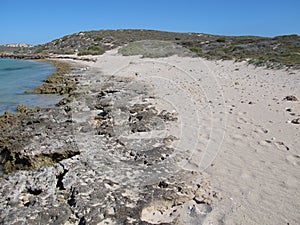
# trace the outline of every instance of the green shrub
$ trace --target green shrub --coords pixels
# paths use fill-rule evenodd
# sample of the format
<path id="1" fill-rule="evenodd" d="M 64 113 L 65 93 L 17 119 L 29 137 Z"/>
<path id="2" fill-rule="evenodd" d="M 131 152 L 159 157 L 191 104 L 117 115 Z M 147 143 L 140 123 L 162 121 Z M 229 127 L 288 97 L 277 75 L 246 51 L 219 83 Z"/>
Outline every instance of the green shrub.
<path id="1" fill-rule="evenodd" d="M 243 47 L 239 46 L 232 45 L 232 46 L 227 47 L 223 49 L 225 53 L 226 52 L 233 52 L 239 50 L 243 50 Z"/>
<path id="2" fill-rule="evenodd" d="M 78 56 L 87 55 L 101 55 L 105 53 L 105 50 L 99 46 L 95 45 L 94 46 L 90 46 L 87 50 L 80 51 L 78 54 Z"/>
<path id="3" fill-rule="evenodd" d="M 92 46 L 91 46 L 87 49 L 90 51 L 103 51 L 103 50 L 100 46 L 96 45 Z"/>
<path id="4" fill-rule="evenodd" d="M 218 42 L 225 42 L 226 40 L 226 38 L 225 37 L 221 37 L 215 40 Z"/>
<path id="5" fill-rule="evenodd" d="M 188 41 L 185 41 L 181 42 L 181 45 L 184 47 L 190 47 L 194 45 L 193 42 Z"/>
<path id="6" fill-rule="evenodd" d="M 90 54 L 88 50 L 84 50 L 79 52 L 78 51 L 78 56 L 89 55 L 90 55 Z"/>
<path id="7" fill-rule="evenodd" d="M 37 54 L 39 54 L 43 52 L 44 48 L 41 46 L 39 47 L 37 47 L 34 52 Z"/>
<path id="8" fill-rule="evenodd" d="M 288 51 L 293 52 L 300 52 L 300 46 L 292 45 L 287 45 L 286 47 Z"/>
<path id="9" fill-rule="evenodd" d="M 144 40 L 142 41 L 132 42 L 125 46 L 119 49 L 119 53 L 125 56 L 136 55 L 141 55 L 144 57 L 152 58 L 167 57 L 172 55 L 176 55 L 183 56 L 191 55 L 191 52 L 184 48 L 183 47 L 171 42 L 166 41 L 152 40 Z"/>
<path id="10" fill-rule="evenodd" d="M 190 50 L 197 53 L 198 54 L 202 52 L 202 51 L 201 47 L 197 46 L 193 46 L 195 47 L 190 48 Z"/>
<path id="11" fill-rule="evenodd" d="M 101 37 L 96 37 L 95 36 L 94 41 L 102 41 L 104 39 Z"/>
<path id="12" fill-rule="evenodd" d="M 68 36 L 65 36 L 60 40 L 65 41 L 68 39 Z"/>

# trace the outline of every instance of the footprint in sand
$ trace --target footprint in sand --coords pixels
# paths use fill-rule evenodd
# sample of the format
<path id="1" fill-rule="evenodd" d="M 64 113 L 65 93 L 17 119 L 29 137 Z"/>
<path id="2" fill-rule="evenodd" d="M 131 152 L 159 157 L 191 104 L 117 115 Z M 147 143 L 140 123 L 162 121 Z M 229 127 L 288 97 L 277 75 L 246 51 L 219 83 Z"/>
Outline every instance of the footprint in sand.
<path id="1" fill-rule="evenodd" d="M 294 166 L 300 165 L 300 156 L 298 155 L 289 155 L 286 157 L 286 161 L 290 164 Z"/>
<path id="2" fill-rule="evenodd" d="M 242 135 L 238 134 L 235 134 L 231 135 L 231 136 L 234 141 L 241 141 L 245 140 L 246 137 L 247 139 L 247 135 L 245 134 L 240 134 Z"/>
<path id="3" fill-rule="evenodd" d="M 263 134 L 264 132 L 264 134 L 268 133 L 268 130 L 262 127 L 260 127 L 256 129 L 255 128 L 254 132 L 259 134 Z"/>
<path id="4" fill-rule="evenodd" d="M 298 188 L 299 184 L 299 180 L 295 177 L 291 176 L 288 176 L 284 182 L 285 186 L 288 188 Z"/>
<path id="5" fill-rule="evenodd" d="M 285 142 L 277 141 L 279 142 L 275 142 L 274 144 L 277 148 L 279 150 L 285 150 L 289 151 L 290 150 L 288 146 L 283 143 Z"/>
<path id="6" fill-rule="evenodd" d="M 241 124 L 247 124 L 248 122 L 245 118 L 241 117 L 239 117 L 238 119 L 237 117 L 237 122 Z"/>
<path id="7" fill-rule="evenodd" d="M 265 147 L 271 147 L 272 145 L 272 141 L 268 140 L 262 140 L 258 142 L 259 145 Z"/>

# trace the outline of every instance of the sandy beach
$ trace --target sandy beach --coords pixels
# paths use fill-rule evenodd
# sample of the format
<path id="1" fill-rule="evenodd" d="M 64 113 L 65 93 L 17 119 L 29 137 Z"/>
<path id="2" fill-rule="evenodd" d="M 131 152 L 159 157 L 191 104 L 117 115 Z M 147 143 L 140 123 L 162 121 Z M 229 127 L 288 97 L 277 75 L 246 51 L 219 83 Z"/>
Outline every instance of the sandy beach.
<path id="1" fill-rule="evenodd" d="M 283 69 L 274 70 L 254 66 L 244 62 L 206 60 L 201 58 L 172 56 L 161 58 L 145 58 L 141 56 L 123 56 L 113 49 L 100 56 L 93 56 L 93 60 L 58 59 L 72 64 L 74 69 L 63 76 L 77 87 L 59 107 L 50 109 L 38 109 L 31 111 L 25 107 L 20 115 L 3 115 L 1 127 L 5 130 L 0 143 L 6 160 L 5 168 L 10 168 L 13 173 L 0 178 L 0 222 L 4 224 L 155 224 L 297 224 L 300 220 L 299 208 L 300 154 L 299 144 L 300 92 L 300 70 Z"/>
<path id="2" fill-rule="evenodd" d="M 167 1 L 0 1 L 1 25 L 3 29 L 0 39 L 0 225 L 300 225 L 300 0 L 284 1 Z"/>
<path id="3" fill-rule="evenodd" d="M 212 187 L 220 192 L 221 198 L 212 204 L 212 210 L 202 222 L 206 224 L 297 224 L 300 220 L 299 208 L 300 202 L 298 198 L 300 194 L 299 183 L 300 179 L 299 124 L 290 122 L 300 117 L 300 101 L 286 101 L 285 96 L 294 96 L 300 100 L 300 71 L 286 70 L 272 70 L 261 67 L 255 67 L 244 62 L 222 61 L 209 61 L 204 59 L 174 56 L 166 58 L 149 59 L 138 56 L 120 56 L 115 49 L 97 58 L 97 62 L 85 63 L 89 69 L 96 68 L 102 72 L 100 76 L 110 76 L 131 78 L 149 84 L 154 88 L 156 97 L 153 102 L 161 110 L 168 110 L 174 112 L 179 118 L 177 122 L 170 124 L 166 131 L 160 134 L 152 133 L 146 135 L 173 135 L 178 139 L 171 145 L 177 150 L 174 154 L 179 170 L 198 171 L 208 175 Z M 146 222 L 159 223 L 148 214 L 143 216 Z M 90 84 L 95 83 L 100 77 L 96 75 L 89 80 Z"/>

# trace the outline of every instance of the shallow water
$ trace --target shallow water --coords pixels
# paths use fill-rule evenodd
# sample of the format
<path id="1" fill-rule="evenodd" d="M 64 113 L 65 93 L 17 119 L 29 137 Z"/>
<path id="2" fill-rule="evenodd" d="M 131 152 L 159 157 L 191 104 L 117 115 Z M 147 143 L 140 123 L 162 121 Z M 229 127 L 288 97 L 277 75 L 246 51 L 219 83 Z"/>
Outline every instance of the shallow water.
<path id="1" fill-rule="evenodd" d="M 0 115 L 2 115 L 5 111 L 16 112 L 16 107 L 21 104 L 31 107 L 37 106 L 46 107 L 50 107 L 55 105 L 61 98 L 61 96 L 49 95 L 41 95 L 25 94 L 24 91 L 33 91 L 37 87 L 43 84 L 43 80 L 44 80 L 56 71 L 56 69 L 53 65 L 49 63 L 28 61 L 23 60 L 5 59 L 0 59 Z M 0 177 L 3 176 L 3 168 L 1 164 L 1 154 L 0 156 Z"/>
<path id="2" fill-rule="evenodd" d="M 60 98 L 59 96 L 47 95 L 41 95 L 25 94 L 24 91 L 33 91 L 36 87 L 40 86 L 47 77 L 55 72 L 56 68 L 50 63 L 27 61 L 23 60 L 7 59 L 0 59 L 0 115 L 8 110 L 12 112 L 16 112 L 16 107 L 20 104 L 22 104 L 30 107 L 39 106 L 43 107 L 54 106 Z"/>

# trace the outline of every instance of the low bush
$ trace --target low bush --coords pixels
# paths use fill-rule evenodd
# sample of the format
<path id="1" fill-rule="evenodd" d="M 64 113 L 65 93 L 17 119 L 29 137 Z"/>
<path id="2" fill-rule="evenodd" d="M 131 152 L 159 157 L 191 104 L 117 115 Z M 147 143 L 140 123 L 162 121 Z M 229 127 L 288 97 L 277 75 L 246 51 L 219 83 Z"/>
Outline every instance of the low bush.
<path id="1" fill-rule="evenodd" d="M 90 46 L 87 50 L 83 50 L 78 53 L 78 56 L 87 55 L 101 55 L 105 53 L 105 50 L 99 46 L 95 45 L 94 46 Z"/>
<path id="2" fill-rule="evenodd" d="M 218 42 L 225 42 L 226 40 L 226 38 L 225 37 L 221 37 L 215 40 Z"/>
<path id="3" fill-rule="evenodd" d="M 152 40 L 145 40 L 143 41 L 138 41 L 129 43 L 128 45 L 123 47 L 119 49 L 119 53 L 125 56 L 136 55 L 141 55 L 144 57 L 152 58 L 167 57 L 173 55 L 186 56 L 190 56 L 194 53 L 192 53 L 187 49 L 181 46 L 171 42 L 166 41 Z"/>
<path id="4" fill-rule="evenodd" d="M 198 46 L 193 46 L 195 47 L 190 48 L 190 50 L 197 53 L 198 54 L 200 54 L 202 52 L 202 48 Z"/>
<path id="5" fill-rule="evenodd" d="M 96 37 L 95 36 L 94 41 L 102 41 L 104 39 L 101 37 Z"/>
<path id="6" fill-rule="evenodd" d="M 243 50 L 243 47 L 239 46 L 232 45 L 232 46 L 227 47 L 223 49 L 225 53 L 226 52 L 232 52 L 236 51 Z"/>

